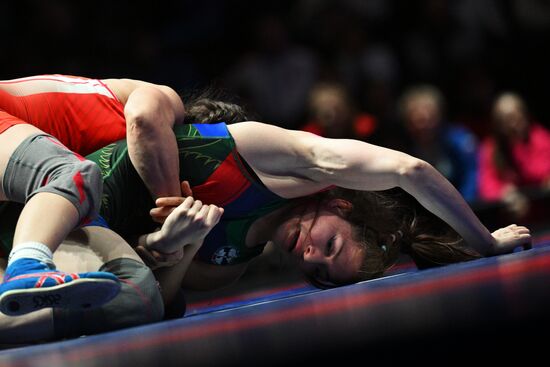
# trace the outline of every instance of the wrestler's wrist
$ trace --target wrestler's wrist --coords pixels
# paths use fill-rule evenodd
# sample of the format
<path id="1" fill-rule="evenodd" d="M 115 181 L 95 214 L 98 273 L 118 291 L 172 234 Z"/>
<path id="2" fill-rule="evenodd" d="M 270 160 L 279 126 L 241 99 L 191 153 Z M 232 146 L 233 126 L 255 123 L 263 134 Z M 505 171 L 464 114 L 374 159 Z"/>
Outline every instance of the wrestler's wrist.
<path id="1" fill-rule="evenodd" d="M 483 256 L 487 257 L 496 255 L 498 251 L 497 252 L 498 246 L 498 240 L 491 234 L 489 238 L 485 241 L 487 245 L 484 247 L 486 251 L 477 251 Z"/>
<path id="2" fill-rule="evenodd" d="M 138 240 L 138 245 L 140 245 L 147 249 L 151 249 L 163 252 L 162 250 L 165 246 L 166 240 L 160 231 L 157 231 L 140 236 Z"/>

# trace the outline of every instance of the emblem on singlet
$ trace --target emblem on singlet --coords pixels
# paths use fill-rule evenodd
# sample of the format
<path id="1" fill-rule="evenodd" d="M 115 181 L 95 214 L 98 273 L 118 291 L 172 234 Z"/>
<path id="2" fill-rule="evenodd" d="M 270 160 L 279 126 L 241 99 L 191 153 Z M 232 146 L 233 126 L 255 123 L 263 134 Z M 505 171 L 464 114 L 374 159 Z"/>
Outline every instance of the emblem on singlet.
<path id="1" fill-rule="evenodd" d="M 239 257 L 239 251 L 237 248 L 230 246 L 225 246 L 217 249 L 212 256 L 211 261 L 216 264 L 221 265 L 231 264 L 235 259 Z"/>

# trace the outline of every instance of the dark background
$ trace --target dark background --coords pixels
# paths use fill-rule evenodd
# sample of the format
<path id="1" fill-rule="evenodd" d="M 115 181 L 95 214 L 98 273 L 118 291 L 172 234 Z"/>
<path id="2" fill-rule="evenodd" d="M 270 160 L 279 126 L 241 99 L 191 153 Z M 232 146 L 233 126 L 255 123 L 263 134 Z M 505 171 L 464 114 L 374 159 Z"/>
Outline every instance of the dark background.
<path id="1" fill-rule="evenodd" d="M 212 84 L 240 97 L 259 120 L 289 127 L 297 127 L 305 121 L 305 94 L 313 81 L 330 78 L 344 81 L 360 108 L 379 117 L 381 127 L 393 128 L 396 99 L 406 86 L 418 82 L 430 82 L 441 88 L 448 100 L 448 118 L 464 123 L 482 136 L 486 131 L 488 107 L 495 94 L 505 89 L 517 91 L 525 97 L 534 117 L 546 126 L 550 120 L 547 86 L 550 82 L 548 47 L 550 43 L 550 3 L 543 0 L 425 0 L 419 1 L 375 0 L 295 0 L 265 1 L 240 0 L 164 1 L 121 1 L 19 0 L 2 2 L 0 6 L 2 47 L 0 74 L 1 80 L 44 73 L 59 73 L 101 78 L 126 77 L 167 84 L 183 93 Z M 279 78 L 254 78 L 253 70 L 259 66 L 265 69 L 280 68 Z M 296 65 L 285 69 L 285 62 Z"/>

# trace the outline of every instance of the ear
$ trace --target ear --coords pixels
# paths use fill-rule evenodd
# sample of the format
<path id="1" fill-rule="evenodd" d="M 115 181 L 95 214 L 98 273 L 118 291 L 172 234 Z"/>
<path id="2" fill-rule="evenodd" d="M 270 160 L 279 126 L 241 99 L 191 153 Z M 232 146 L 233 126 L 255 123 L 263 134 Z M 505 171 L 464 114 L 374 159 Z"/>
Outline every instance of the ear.
<path id="1" fill-rule="evenodd" d="M 327 204 L 328 208 L 334 211 L 341 216 L 345 218 L 346 217 L 350 214 L 353 208 L 353 204 L 350 201 L 338 198 L 334 198 L 329 200 Z"/>

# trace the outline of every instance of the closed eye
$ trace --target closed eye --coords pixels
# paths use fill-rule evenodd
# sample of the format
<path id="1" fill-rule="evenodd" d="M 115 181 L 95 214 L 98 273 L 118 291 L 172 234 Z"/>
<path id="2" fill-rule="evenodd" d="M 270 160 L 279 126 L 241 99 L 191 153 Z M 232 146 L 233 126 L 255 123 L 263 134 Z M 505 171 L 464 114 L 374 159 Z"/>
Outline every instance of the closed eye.
<path id="1" fill-rule="evenodd" d="M 325 254 L 327 257 L 332 255 L 335 246 L 334 245 L 335 237 L 332 237 L 328 242 L 326 247 L 325 250 Z"/>

